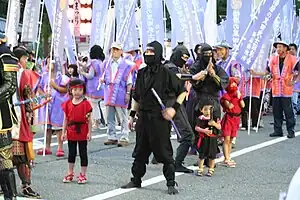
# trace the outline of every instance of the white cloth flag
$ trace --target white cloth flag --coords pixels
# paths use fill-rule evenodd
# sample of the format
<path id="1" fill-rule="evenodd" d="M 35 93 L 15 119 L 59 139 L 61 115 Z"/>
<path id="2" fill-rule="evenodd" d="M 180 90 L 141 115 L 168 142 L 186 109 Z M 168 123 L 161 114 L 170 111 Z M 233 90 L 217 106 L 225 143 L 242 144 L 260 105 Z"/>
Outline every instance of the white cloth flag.
<path id="1" fill-rule="evenodd" d="M 206 40 L 205 42 L 211 45 L 215 45 L 217 41 L 217 32 L 216 13 L 217 9 L 216 4 L 216 0 L 209 0 L 207 3 L 207 5 L 205 13 L 204 21 L 205 39 Z"/>
<path id="2" fill-rule="evenodd" d="M 26 0 L 26 2 L 24 12 L 22 30 L 22 36 L 21 41 L 24 42 L 36 42 L 38 38 L 38 31 L 39 23 L 38 25 L 40 14 L 40 0 Z"/>

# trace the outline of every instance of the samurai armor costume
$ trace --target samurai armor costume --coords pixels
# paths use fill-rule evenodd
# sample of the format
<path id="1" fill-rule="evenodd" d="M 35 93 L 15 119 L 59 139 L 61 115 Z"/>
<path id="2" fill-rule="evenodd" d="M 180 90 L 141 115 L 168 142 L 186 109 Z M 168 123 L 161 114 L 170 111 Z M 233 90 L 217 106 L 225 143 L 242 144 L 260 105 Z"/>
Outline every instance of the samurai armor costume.
<path id="1" fill-rule="evenodd" d="M 11 107 L 13 94 L 16 92 L 17 80 L 17 73 L 16 73 L 18 69 L 17 64 L 17 58 L 14 57 L 8 47 L 5 46 L 6 39 L 7 38 L 0 34 L 0 182 L 1 188 L 3 192 L 5 200 L 11 200 L 16 199 L 17 192 L 16 187 L 15 177 L 13 169 L 12 156 L 11 150 L 12 146 L 12 136 L 11 132 L 14 123 L 12 115 L 13 115 L 13 107 Z"/>

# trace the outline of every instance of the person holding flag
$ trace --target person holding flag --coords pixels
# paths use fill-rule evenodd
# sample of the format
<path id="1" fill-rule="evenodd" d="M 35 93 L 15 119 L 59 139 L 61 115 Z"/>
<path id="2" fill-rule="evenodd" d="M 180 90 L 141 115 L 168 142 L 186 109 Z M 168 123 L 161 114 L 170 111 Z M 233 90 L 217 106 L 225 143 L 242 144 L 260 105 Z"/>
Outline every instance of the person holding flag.
<path id="1" fill-rule="evenodd" d="M 287 138 L 295 138 L 295 120 L 292 103 L 293 87 L 295 82 L 294 77 L 295 72 L 299 70 L 299 66 L 297 57 L 293 56 L 288 52 L 289 48 L 288 44 L 282 41 L 278 41 L 273 44 L 277 51 L 277 55 L 274 55 L 269 58 L 269 64 L 265 72 L 257 72 L 253 70 L 250 70 L 251 75 L 255 76 L 256 75 L 264 76 L 271 73 L 272 79 L 272 102 L 274 121 L 274 132 L 270 134 L 270 137 L 282 137 L 283 135 L 282 127 L 283 121 L 283 112 L 286 119 L 287 132 L 288 132 Z"/>

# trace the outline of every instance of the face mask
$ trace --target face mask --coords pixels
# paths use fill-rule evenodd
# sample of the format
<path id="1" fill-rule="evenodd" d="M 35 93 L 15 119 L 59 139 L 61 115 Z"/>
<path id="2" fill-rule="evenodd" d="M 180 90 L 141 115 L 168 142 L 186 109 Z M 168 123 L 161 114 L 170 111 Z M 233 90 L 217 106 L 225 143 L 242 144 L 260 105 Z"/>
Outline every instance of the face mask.
<path id="1" fill-rule="evenodd" d="M 177 61 L 178 67 L 182 68 L 185 64 L 187 62 L 181 58 Z"/>
<path id="2" fill-rule="evenodd" d="M 144 55 L 144 60 L 147 65 L 154 65 L 155 63 L 155 55 Z"/>
<path id="3" fill-rule="evenodd" d="M 209 56 L 203 56 L 202 59 L 204 62 L 205 63 L 207 63 L 208 64 L 211 57 Z"/>
<path id="4" fill-rule="evenodd" d="M 237 86 L 231 86 L 228 88 L 228 92 L 232 94 L 237 92 L 238 89 Z"/>

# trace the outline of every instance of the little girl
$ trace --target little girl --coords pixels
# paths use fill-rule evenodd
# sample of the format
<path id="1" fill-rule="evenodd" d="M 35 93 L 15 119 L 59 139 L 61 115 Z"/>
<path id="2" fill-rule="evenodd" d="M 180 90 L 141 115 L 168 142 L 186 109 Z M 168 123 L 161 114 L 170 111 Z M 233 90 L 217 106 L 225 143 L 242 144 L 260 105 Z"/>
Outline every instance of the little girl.
<path id="1" fill-rule="evenodd" d="M 222 123 L 222 136 L 224 137 L 223 148 L 224 155 L 225 159 L 223 165 L 227 167 L 235 167 L 236 165 L 235 161 L 231 160 L 230 157 L 231 152 L 232 148 L 232 139 L 237 137 L 237 133 L 239 128 L 240 120 L 240 115 L 242 111 L 242 110 L 245 106 L 241 93 L 238 90 L 238 82 L 236 78 L 230 77 L 228 86 L 226 89 L 226 93 L 222 96 L 221 100 L 221 104 L 223 108 L 225 113 L 222 120 L 221 125 Z"/>
<path id="2" fill-rule="evenodd" d="M 214 171 L 215 163 L 215 159 L 218 152 L 217 151 L 218 147 L 217 140 L 217 136 L 220 132 L 221 127 L 219 119 L 213 119 L 212 112 L 213 114 L 213 104 L 210 100 L 206 100 L 201 102 L 199 107 L 202 114 L 197 120 L 196 126 L 195 129 L 198 133 L 195 138 L 196 140 L 196 145 L 199 156 L 200 161 L 199 162 L 199 168 L 197 174 L 199 176 L 203 176 L 204 167 L 204 163 L 205 159 L 209 159 L 209 167 L 208 171 L 206 175 L 207 176 L 211 177 L 213 175 Z"/>
<path id="3" fill-rule="evenodd" d="M 73 79 L 69 84 L 69 91 L 71 98 L 62 104 L 62 108 L 64 112 L 64 116 L 63 131 L 62 140 L 68 139 L 68 147 L 69 151 L 68 160 L 69 165 L 68 174 L 64 177 L 63 182 L 68 183 L 72 181 L 74 176 L 74 168 L 77 152 L 77 143 L 79 147 L 79 152 L 81 163 L 81 172 L 78 178 L 78 184 L 83 184 L 87 182 L 86 176 L 86 172 L 88 164 L 87 147 L 87 141 L 91 141 L 91 131 L 92 123 L 91 118 L 92 108 L 89 102 L 85 99 L 84 95 L 86 91 L 85 83 L 79 79 Z"/>

